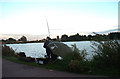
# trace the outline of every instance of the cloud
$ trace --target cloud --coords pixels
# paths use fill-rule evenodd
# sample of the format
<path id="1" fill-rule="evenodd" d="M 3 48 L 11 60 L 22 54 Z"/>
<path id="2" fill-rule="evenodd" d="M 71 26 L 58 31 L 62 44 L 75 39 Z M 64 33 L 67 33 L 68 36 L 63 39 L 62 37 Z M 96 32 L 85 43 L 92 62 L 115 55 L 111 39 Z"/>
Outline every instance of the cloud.
<path id="1" fill-rule="evenodd" d="M 111 32 L 116 32 L 120 31 L 120 28 L 114 28 L 116 29 L 111 29 L 103 31 L 97 32 L 95 32 L 95 33 L 100 34 L 107 34 Z M 93 33 L 89 33 L 89 34 L 93 34 Z"/>

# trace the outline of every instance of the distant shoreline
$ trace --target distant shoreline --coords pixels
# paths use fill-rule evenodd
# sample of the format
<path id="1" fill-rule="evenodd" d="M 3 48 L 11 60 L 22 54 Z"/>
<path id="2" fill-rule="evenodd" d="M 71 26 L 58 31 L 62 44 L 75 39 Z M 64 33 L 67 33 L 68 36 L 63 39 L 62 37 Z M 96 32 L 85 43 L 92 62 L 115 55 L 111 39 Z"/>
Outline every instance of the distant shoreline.
<path id="1" fill-rule="evenodd" d="M 61 37 L 60 39 L 58 35 L 57 38 L 52 38 L 53 41 L 70 42 L 75 41 L 98 41 L 113 40 L 120 40 L 120 32 L 113 32 L 107 35 L 103 34 L 96 34 L 95 32 L 95 35 L 87 35 L 89 36 L 83 35 L 79 35 L 78 33 L 74 35 L 69 36 L 65 34 L 61 36 Z M 0 42 L 2 42 L 2 44 L 16 44 L 31 43 L 42 43 L 46 40 L 44 39 L 40 40 L 28 41 L 26 36 L 22 36 L 21 38 L 17 40 L 13 38 L 8 38 L 7 40 L 1 39 Z"/>
<path id="2" fill-rule="evenodd" d="M 18 43 L 1 43 L 4 44 L 20 44 L 33 43 L 45 43 L 43 42 L 20 42 Z M 79 41 L 58 41 L 61 42 L 81 42 Z M 80 40 L 83 41 L 96 41 L 94 40 Z"/>

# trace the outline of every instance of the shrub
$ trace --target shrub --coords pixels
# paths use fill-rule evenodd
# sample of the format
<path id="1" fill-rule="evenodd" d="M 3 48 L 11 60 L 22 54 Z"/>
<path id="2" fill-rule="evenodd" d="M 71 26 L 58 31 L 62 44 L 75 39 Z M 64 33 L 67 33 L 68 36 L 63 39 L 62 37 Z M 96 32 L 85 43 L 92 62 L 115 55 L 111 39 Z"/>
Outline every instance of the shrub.
<path id="1" fill-rule="evenodd" d="M 76 60 L 71 60 L 68 65 L 70 71 L 77 72 L 79 72 L 80 68 L 80 61 Z"/>
<path id="2" fill-rule="evenodd" d="M 76 45 L 72 45 L 74 49 L 72 53 L 69 53 L 66 57 L 65 56 L 61 62 L 61 64 L 60 64 L 65 70 L 75 72 L 80 72 L 78 73 L 84 72 L 82 73 L 87 72 L 88 72 L 89 68 L 87 64 L 87 60 L 86 62 L 87 59 L 84 57 L 87 55 L 85 50 L 83 50 L 79 51 L 76 47 Z"/>
<path id="3" fill-rule="evenodd" d="M 3 45 L 2 48 L 2 55 L 5 56 L 15 56 L 15 51 L 11 48 L 9 46 Z"/>
<path id="4" fill-rule="evenodd" d="M 93 57 L 93 61 L 92 59 L 94 66 L 101 67 L 120 67 L 120 61 L 119 63 L 120 57 L 120 41 L 116 40 L 110 40 L 112 41 L 108 41 L 100 42 L 100 41 L 96 43 L 95 41 L 94 43 L 92 44 L 98 48 L 93 47 L 95 54 Z"/>
<path id="5" fill-rule="evenodd" d="M 87 52 L 86 54 L 86 50 L 80 50 L 76 47 L 75 43 L 74 45 L 71 46 L 73 46 L 73 50 L 72 55 L 74 56 L 70 56 L 75 58 L 73 59 L 82 60 L 88 60 L 86 58 Z"/>
<path id="6" fill-rule="evenodd" d="M 87 63 L 89 62 L 85 61 L 81 61 L 75 60 L 71 60 L 68 65 L 69 69 L 69 71 L 75 72 L 84 73 L 88 72 L 90 69 L 89 65 Z"/>

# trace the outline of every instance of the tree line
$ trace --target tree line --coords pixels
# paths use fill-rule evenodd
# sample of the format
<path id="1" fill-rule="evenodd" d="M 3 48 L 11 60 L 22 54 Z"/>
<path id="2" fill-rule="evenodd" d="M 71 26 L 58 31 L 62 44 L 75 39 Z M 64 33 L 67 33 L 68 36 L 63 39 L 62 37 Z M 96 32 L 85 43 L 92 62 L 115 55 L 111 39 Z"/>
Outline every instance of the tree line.
<path id="1" fill-rule="evenodd" d="M 102 40 L 100 41 L 109 40 L 107 39 L 111 40 L 115 39 L 120 40 L 120 32 L 112 32 L 107 35 L 103 34 L 98 34 L 94 33 L 94 35 L 79 35 L 79 33 L 75 34 L 76 35 L 71 35 L 69 36 L 65 34 L 61 36 L 61 37 L 60 39 L 58 35 L 57 38 L 54 38 L 51 40 L 56 41 L 60 41 L 64 42 L 71 41 L 95 41 Z M 39 42 L 44 42 L 45 40 L 45 39 L 33 41 L 29 41 L 28 42 L 27 37 L 23 36 L 21 38 L 17 40 L 13 38 L 9 38 L 5 40 L 4 39 L 0 40 L 4 43 L 10 44 L 13 43 L 33 43 L 36 42 L 34 43 Z"/>
<path id="2" fill-rule="evenodd" d="M 108 35 L 103 34 L 99 34 L 93 33 L 96 35 L 87 35 L 89 36 L 83 35 L 79 35 L 79 33 L 78 33 L 74 35 L 71 35 L 69 36 L 65 34 L 63 36 L 62 34 L 61 41 L 67 42 L 65 41 L 91 41 L 104 40 L 102 41 L 106 40 L 111 39 L 109 40 L 118 39 L 119 41 L 120 37 L 120 32 L 111 32 L 113 33 L 109 33 Z"/>
<path id="3" fill-rule="evenodd" d="M 21 43 L 19 42 L 23 43 L 21 42 L 27 42 L 27 37 L 23 36 L 21 38 L 17 40 L 13 38 L 9 38 L 5 40 L 4 39 L 0 40 L 4 43 L 10 44 L 13 43 Z"/>

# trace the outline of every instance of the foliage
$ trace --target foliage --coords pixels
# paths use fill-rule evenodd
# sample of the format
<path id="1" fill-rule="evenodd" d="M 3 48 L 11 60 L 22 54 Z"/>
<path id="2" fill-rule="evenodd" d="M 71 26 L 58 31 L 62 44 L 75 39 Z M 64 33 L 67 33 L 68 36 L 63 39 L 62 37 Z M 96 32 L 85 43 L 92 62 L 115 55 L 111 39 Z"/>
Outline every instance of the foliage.
<path id="1" fill-rule="evenodd" d="M 118 39 L 119 41 L 120 37 L 120 32 L 112 32 L 107 35 L 103 34 L 98 34 L 94 32 L 92 32 L 96 35 L 87 35 L 89 36 L 85 35 L 79 35 L 79 33 L 75 34 L 76 35 L 71 35 L 69 36 L 65 34 L 61 36 L 61 41 L 65 42 L 68 41 L 101 41 L 101 40 L 105 41 L 109 39 L 109 40 Z M 3 39 L 1 40 L 0 41 L 2 41 L 2 43 L 9 44 L 13 44 L 18 43 L 16 44 L 23 43 L 35 43 L 44 42 L 45 39 L 40 40 L 38 41 L 39 40 L 33 41 L 29 41 L 28 42 L 27 37 L 23 36 L 19 39 L 18 38 L 18 42 L 17 40 L 13 38 L 9 38 L 6 40 Z M 56 38 L 55 38 L 51 40 L 60 41 L 57 39 L 59 39 L 58 35 L 56 40 Z"/>
<path id="2" fill-rule="evenodd" d="M 87 55 L 85 50 L 79 51 L 76 47 L 76 45 L 71 45 L 75 48 L 74 49 L 73 53 L 68 54 L 65 58 L 64 57 L 60 64 L 58 65 L 61 65 L 62 68 L 67 71 L 79 73 L 95 74 L 108 75 L 112 76 L 116 76 L 120 75 L 119 70 L 120 64 L 119 59 L 120 61 L 120 41 L 116 40 L 112 40 L 110 41 L 103 41 L 105 42 L 101 41 L 95 42 L 92 44 L 96 47 L 92 47 L 94 48 L 95 56 L 94 54 L 93 59 L 88 61 L 85 57 Z"/>
<path id="3" fill-rule="evenodd" d="M 69 36 L 65 34 L 61 36 L 61 41 L 65 41 L 63 42 L 67 41 L 68 37 Z"/>
<path id="4" fill-rule="evenodd" d="M 18 57 L 12 56 L 1 56 L 4 58 L 11 61 L 16 63 L 23 64 L 27 65 L 34 66 L 38 67 L 39 65 L 37 63 L 33 62 L 27 62 L 27 63 L 24 61 L 19 60 Z"/>
<path id="5" fill-rule="evenodd" d="M 27 41 L 27 38 L 24 36 L 23 36 L 19 39 L 17 40 L 19 41 Z"/>
<path id="6" fill-rule="evenodd" d="M 120 67 L 120 61 L 119 63 L 120 57 L 120 41 L 116 40 L 113 40 L 109 41 L 103 41 L 105 42 L 100 41 L 96 43 L 95 41 L 94 43 L 92 44 L 98 48 L 93 47 L 95 54 L 93 57 L 93 61 L 92 59 L 93 64 L 97 67 L 114 67 L 114 68 L 118 67 L 116 68 Z"/>
<path id="7" fill-rule="evenodd" d="M 88 65 L 88 62 L 86 61 L 81 61 L 75 60 L 71 60 L 68 65 L 69 69 L 69 71 L 83 73 L 87 73 L 90 69 Z"/>
<path id="8" fill-rule="evenodd" d="M 114 32 L 112 33 L 111 33 L 108 35 L 110 39 L 113 39 L 111 40 L 116 39 L 120 39 L 120 32 Z"/>
<path id="9" fill-rule="evenodd" d="M 51 69 L 55 69 L 59 70 L 73 72 L 78 73 L 97 74 L 101 75 L 114 76 L 118 76 L 120 75 L 119 70 L 120 64 L 119 59 L 120 61 L 120 41 L 116 40 L 110 40 L 106 41 L 98 41 L 93 43 L 93 47 L 95 54 L 93 57 L 93 59 L 88 61 L 86 58 L 87 53 L 86 52 L 85 50 L 80 51 L 80 50 L 77 49 L 76 45 L 72 45 L 73 47 L 73 52 L 69 54 L 61 60 L 56 60 L 56 62 L 47 64 L 48 65 L 43 65 L 39 67 L 42 67 Z M 5 45 L 1 48 L 3 48 L 2 52 L 4 57 L 5 55 L 6 57 L 6 58 L 12 61 L 17 62 L 23 64 L 25 64 L 35 66 L 40 66 L 38 65 L 34 62 L 25 62 L 27 61 L 31 61 L 31 58 L 27 58 L 23 59 L 26 61 L 23 61 L 19 60 L 19 57 L 15 57 L 14 51 L 10 48 L 7 46 Z"/>
<path id="10" fill-rule="evenodd" d="M 70 71 L 75 72 L 80 72 L 81 74 L 81 72 L 84 73 L 88 72 L 89 70 L 89 69 L 86 64 L 87 64 L 87 59 L 84 57 L 87 55 L 85 50 L 79 51 L 76 47 L 76 45 L 72 45 L 74 49 L 72 53 L 69 53 L 65 58 L 64 56 L 63 60 L 61 60 L 59 64 L 63 67 L 61 68 L 64 68 L 66 70 L 72 72 Z"/>
<path id="11" fill-rule="evenodd" d="M 103 41 L 110 39 L 110 40 L 113 39 L 111 40 L 116 39 L 120 39 L 120 32 L 114 32 L 107 34 L 109 35 L 102 34 L 98 34 L 94 32 L 92 32 L 96 35 L 87 35 L 89 36 L 83 35 L 79 35 L 78 33 L 74 35 L 70 35 L 68 38 L 68 35 L 62 35 L 61 40 L 62 41 L 89 41 L 87 40 L 92 41 L 93 40 L 94 41 L 98 41 L 105 40 Z"/>
<path id="12" fill-rule="evenodd" d="M 9 46 L 3 45 L 2 48 L 2 55 L 5 56 L 15 56 L 15 51 L 11 48 Z"/>
<path id="13" fill-rule="evenodd" d="M 2 48 L 2 55 L 5 56 L 9 57 L 7 56 L 12 57 L 14 57 L 12 58 L 16 57 L 20 60 L 27 62 L 34 62 L 34 59 L 30 57 L 26 57 L 26 54 L 25 57 L 21 56 L 20 54 L 24 53 L 25 54 L 24 52 L 16 53 L 15 55 L 15 51 L 11 48 L 9 46 L 3 45 Z"/>

